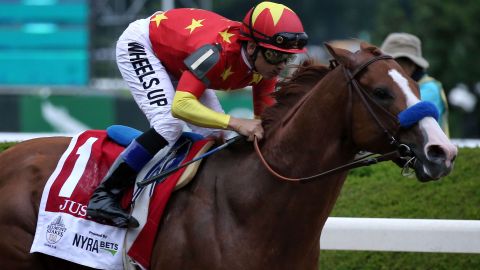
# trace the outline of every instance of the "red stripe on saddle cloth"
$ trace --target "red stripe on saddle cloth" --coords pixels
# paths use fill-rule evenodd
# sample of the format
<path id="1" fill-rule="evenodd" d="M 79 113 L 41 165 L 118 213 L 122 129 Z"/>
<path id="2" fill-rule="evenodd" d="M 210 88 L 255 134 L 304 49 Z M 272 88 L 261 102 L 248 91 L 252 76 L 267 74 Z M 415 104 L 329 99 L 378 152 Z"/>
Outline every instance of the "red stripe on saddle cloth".
<path id="1" fill-rule="evenodd" d="M 60 171 L 54 181 L 50 189 L 46 204 L 45 210 L 52 212 L 64 212 L 77 217 L 86 219 L 86 207 L 92 193 L 106 174 L 109 168 L 116 158 L 124 148 L 107 138 L 105 130 L 89 130 L 79 135 L 76 144 L 66 159 Z"/>
<path id="2" fill-rule="evenodd" d="M 179 179 L 188 166 L 180 169 L 169 176 L 166 180 L 156 187 L 150 201 L 149 210 L 146 223 L 142 230 L 137 237 L 128 252 L 129 257 L 133 259 L 147 269 L 149 269 L 151 256 L 155 239 L 162 215 L 168 200 Z M 183 164 L 193 159 L 197 154 L 211 139 L 204 139 L 194 143 L 191 148 L 185 159 L 181 164 Z"/>

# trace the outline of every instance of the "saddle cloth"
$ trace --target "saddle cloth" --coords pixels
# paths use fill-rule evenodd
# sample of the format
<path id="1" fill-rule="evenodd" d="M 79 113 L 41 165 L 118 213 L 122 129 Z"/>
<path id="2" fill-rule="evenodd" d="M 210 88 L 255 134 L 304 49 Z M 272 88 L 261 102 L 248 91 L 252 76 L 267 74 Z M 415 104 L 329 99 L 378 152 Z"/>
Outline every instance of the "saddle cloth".
<path id="1" fill-rule="evenodd" d="M 128 253 L 129 259 L 144 269 L 149 269 L 151 255 L 155 237 L 159 223 L 167 202 L 179 179 L 185 170 L 192 172 L 189 168 L 197 162 L 179 170 L 167 177 L 162 183 L 148 186 L 142 190 L 133 189 L 125 194 L 122 202 L 130 202 L 133 194 L 135 200 L 132 204 L 133 208 L 132 213 L 139 221 L 141 227 L 128 230 L 95 222 L 86 218 L 86 209 L 90 196 L 106 174 L 111 165 L 124 148 L 109 138 L 104 130 L 89 130 L 72 138 L 71 143 L 60 159 L 56 168 L 46 183 L 40 204 L 36 232 L 30 252 L 38 252 L 97 269 L 123 269 L 128 264 L 123 259 L 124 252 Z M 204 153 L 212 145 L 214 141 L 193 136 L 182 136 L 176 144 L 169 149 L 162 150 L 144 167 L 137 177 L 137 181 L 149 178 L 161 172 L 186 162 Z"/>

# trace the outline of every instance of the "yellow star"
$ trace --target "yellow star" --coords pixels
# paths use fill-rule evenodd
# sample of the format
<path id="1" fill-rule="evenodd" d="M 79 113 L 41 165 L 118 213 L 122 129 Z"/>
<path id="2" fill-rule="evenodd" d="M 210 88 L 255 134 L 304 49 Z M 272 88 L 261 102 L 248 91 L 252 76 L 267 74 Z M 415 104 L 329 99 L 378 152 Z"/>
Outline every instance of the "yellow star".
<path id="1" fill-rule="evenodd" d="M 252 18 L 252 24 L 255 25 L 255 22 L 259 15 L 266 9 L 268 9 L 272 17 L 274 25 L 276 25 L 280 19 L 282 15 L 284 10 L 287 9 L 291 11 L 292 10 L 284 5 L 266 1 L 259 4 L 258 4 L 253 13 Z"/>
<path id="2" fill-rule="evenodd" d="M 159 13 L 161 14 L 156 14 L 154 18 L 151 19 L 151 21 L 155 21 L 156 23 L 157 28 L 159 26 L 161 21 L 165 19 L 168 19 L 168 17 L 163 14 L 165 13 Z"/>
<path id="3" fill-rule="evenodd" d="M 205 19 L 198 20 L 192 19 L 192 23 L 184 29 L 188 29 L 190 30 L 190 34 L 198 27 L 204 26 L 201 24 L 204 20 Z"/>
<path id="4" fill-rule="evenodd" d="M 262 75 L 256 72 L 254 74 L 253 72 L 252 81 L 251 79 L 250 84 L 254 84 L 252 83 L 258 84 L 262 79 L 263 78 Z"/>
<path id="5" fill-rule="evenodd" d="M 234 36 L 234 34 L 228 33 L 228 29 L 224 30 L 226 31 L 220 32 L 219 33 L 222 37 L 225 42 L 231 43 L 230 38 L 230 37 Z"/>
<path id="6" fill-rule="evenodd" d="M 231 71 L 231 66 L 229 67 L 225 70 L 224 71 L 221 75 L 221 76 L 223 80 L 223 81 L 227 80 L 229 76 L 233 74 L 234 72 Z"/>

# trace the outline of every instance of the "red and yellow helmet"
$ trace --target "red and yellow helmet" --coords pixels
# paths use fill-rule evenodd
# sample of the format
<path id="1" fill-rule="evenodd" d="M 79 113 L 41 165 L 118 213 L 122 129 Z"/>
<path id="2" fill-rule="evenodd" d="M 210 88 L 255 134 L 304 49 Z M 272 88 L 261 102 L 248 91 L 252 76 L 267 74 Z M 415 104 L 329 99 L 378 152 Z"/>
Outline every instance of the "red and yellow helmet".
<path id="1" fill-rule="evenodd" d="M 308 37 L 304 30 L 300 19 L 292 10 L 285 5 L 271 2 L 262 2 L 248 11 L 243 21 L 241 29 L 242 35 L 241 39 L 246 40 L 252 40 L 256 42 L 262 47 L 289 53 L 301 53 L 306 52 L 305 46 L 308 41 Z"/>

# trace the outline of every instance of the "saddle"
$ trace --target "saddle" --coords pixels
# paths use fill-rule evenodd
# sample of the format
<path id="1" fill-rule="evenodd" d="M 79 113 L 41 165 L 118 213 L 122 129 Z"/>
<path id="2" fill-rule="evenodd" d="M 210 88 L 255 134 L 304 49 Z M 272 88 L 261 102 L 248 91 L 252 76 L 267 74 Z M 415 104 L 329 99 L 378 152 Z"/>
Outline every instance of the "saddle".
<path id="1" fill-rule="evenodd" d="M 187 158 L 186 155 L 188 154 L 194 143 L 206 139 L 201 135 L 190 132 L 183 132 L 180 137 L 172 148 L 168 149 L 168 153 L 161 153 L 159 157 L 153 159 L 156 167 L 144 178 L 147 179 L 173 168 L 179 166 L 181 162 Z M 120 145 L 126 147 L 137 137 L 142 134 L 142 132 L 131 127 L 120 125 L 113 125 L 106 129 L 108 137 Z M 188 184 L 194 177 L 201 163 L 199 162 L 194 162 L 186 167 L 177 182 L 174 190 L 178 190 Z M 214 144 L 213 140 L 209 140 L 198 149 L 194 149 L 195 154 L 194 158 L 203 154 L 210 149 L 210 147 Z M 148 164 L 144 167 L 149 167 Z M 161 182 L 161 179 L 157 182 Z"/>

